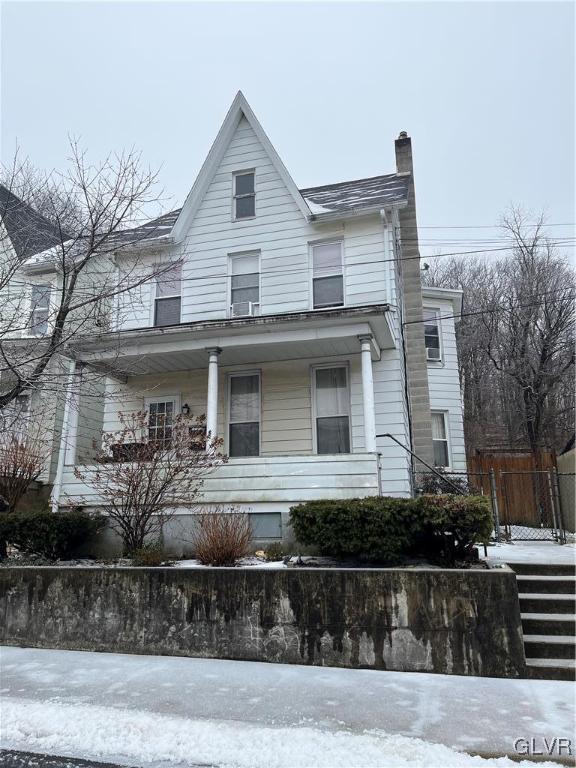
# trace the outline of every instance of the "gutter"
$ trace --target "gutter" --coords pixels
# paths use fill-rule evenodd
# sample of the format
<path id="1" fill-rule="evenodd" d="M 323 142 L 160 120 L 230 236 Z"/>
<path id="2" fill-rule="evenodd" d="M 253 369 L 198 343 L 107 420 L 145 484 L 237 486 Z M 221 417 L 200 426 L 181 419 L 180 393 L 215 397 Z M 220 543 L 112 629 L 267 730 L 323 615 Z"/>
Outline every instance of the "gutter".
<path id="1" fill-rule="evenodd" d="M 333 212 L 322 214 L 310 214 L 309 221 L 318 223 L 336 221 L 351 218 L 356 218 L 368 215 L 379 214 L 383 209 L 382 203 L 376 205 L 352 209 L 341 212 Z M 407 201 L 401 201 L 388 204 L 383 207 L 388 210 L 405 208 L 407 205 Z"/>

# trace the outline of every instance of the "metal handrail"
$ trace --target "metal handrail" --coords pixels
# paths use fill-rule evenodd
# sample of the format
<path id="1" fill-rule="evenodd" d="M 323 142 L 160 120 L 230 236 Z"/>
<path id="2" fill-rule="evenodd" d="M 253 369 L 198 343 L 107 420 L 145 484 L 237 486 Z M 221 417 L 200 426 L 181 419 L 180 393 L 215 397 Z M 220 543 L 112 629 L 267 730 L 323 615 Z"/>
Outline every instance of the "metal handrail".
<path id="1" fill-rule="evenodd" d="M 444 475 L 435 468 L 430 465 L 392 435 L 389 433 L 376 434 L 377 439 L 387 437 L 391 439 L 418 461 L 425 466 L 435 475 L 454 489 L 458 495 L 465 495 L 461 489 L 457 485 L 453 483 Z"/>

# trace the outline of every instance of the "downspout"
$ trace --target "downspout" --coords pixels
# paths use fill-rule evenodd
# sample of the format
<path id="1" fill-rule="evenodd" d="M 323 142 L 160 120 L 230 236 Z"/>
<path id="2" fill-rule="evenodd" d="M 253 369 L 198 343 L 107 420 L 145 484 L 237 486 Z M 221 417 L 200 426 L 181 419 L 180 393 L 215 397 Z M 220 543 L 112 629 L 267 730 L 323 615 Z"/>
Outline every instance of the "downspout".
<path id="1" fill-rule="evenodd" d="M 398 322 L 404 379 L 404 397 L 408 422 L 408 439 L 410 443 L 410 449 L 406 449 L 410 452 L 409 469 L 409 484 L 412 497 L 415 491 L 414 480 L 414 464 L 412 458 L 412 416 L 408 385 L 408 375 L 406 359 L 406 348 L 403 317 L 402 286 L 402 273 L 398 263 L 400 256 L 398 252 L 400 248 L 397 230 L 398 224 L 396 211 L 383 209 L 379 212 L 383 220 L 384 233 L 386 237 L 388 225 L 392 232 L 393 262 L 389 262 L 394 273 L 394 281 L 396 285 L 396 301 L 394 305 L 398 311 Z M 388 300 L 392 304 L 391 288 L 392 283 L 389 270 L 387 287 L 388 293 Z"/>
<path id="2" fill-rule="evenodd" d="M 72 358 L 69 361 L 69 369 L 66 384 L 64 407 L 56 473 L 51 495 L 51 511 L 54 513 L 58 512 L 60 500 L 68 439 L 71 407 L 73 395 L 72 391 L 76 370 L 76 360 Z"/>

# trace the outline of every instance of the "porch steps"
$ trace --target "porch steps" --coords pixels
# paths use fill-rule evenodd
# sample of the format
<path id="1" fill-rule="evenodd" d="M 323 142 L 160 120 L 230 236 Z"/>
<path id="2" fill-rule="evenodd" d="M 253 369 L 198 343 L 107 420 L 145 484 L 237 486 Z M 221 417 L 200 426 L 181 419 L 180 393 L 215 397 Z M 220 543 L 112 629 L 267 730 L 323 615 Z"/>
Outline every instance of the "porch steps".
<path id="1" fill-rule="evenodd" d="M 510 563 L 510 567 L 516 572 L 528 676 L 537 679 L 575 680 L 576 671 L 576 565 L 564 564 Z"/>

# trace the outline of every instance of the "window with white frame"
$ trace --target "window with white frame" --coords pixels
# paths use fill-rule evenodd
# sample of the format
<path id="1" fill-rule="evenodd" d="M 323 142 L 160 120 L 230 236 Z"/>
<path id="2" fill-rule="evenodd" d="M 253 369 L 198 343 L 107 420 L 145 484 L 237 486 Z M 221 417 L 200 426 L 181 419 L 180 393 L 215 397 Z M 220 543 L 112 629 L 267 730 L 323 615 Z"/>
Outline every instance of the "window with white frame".
<path id="1" fill-rule="evenodd" d="M 234 374 L 229 376 L 229 427 L 228 454 L 232 457 L 259 456 L 260 451 L 260 422 L 261 418 L 260 399 L 260 376 L 258 372 L 248 374 Z"/>
<path id="2" fill-rule="evenodd" d="M 48 328 L 48 322 L 50 310 L 50 302 L 51 286 L 46 284 L 36 284 L 31 286 L 29 332 L 33 335 L 39 336 L 47 334 Z"/>
<path id="3" fill-rule="evenodd" d="M 19 395 L 7 406 L 0 413 L 0 445 L 7 444 L 11 438 L 21 439 L 25 437 L 27 428 L 30 418 L 30 399 L 29 395 Z"/>
<path id="4" fill-rule="evenodd" d="M 431 413 L 432 421 L 432 430 L 433 446 L 434 464 L 436 467 L 445 468 L 450 466 L 450 457 L 447 422 L 447 414 L 442 411 L 434 411 Z"/>
<path id="5" fill-rule="evenodd" d="M 182 264 L 175 264 L 167 269 L 163 269 L 156 277 L 156 285 L 154 315 L 154 326 L 167 326 L 179 324 L 181 321 L 181 302 L 182 268 Z"/>
<path id="6" fill-rule="evenodd" d="M 255 172 L 251 170 L 249 171 L 236 172 L 233 176 L 233 212 L 235 221 L 255 217 Z"/>
<path id="7" fill-rule="evenodd" d="M 348 369 L 345 365 L 336 367 L 320 367 L 314 369 L 316 448 L 318 454 L 350 453 L 350 404 L 348 374 Z"/>
<path id="8" fill-rule="evenodd" d="M 344 305 L 344 291 L 342 251 L 343 245 L 341 241 L 314 244 L 311 246 L 312 256 L 313 284 L 313 308 L 324 308 L 340 306 Z"/>
<path id="9" fill-rule="evenodd" d="M 442 359 L 441 349 L 439 312 L 437 309 L 423 308 L 424 333 L 427 361 L 438 362 Z"/>
<path id="10" fill-rule="evenodd" d="M 153 399 L 148 399 L 146 402 L 148 414 L 148 438 L 149 442 L 163 444 L 169 444 L 171 440 L 177 412 L 178 400 L 174 397 Z"/>
<path id="11" fill-rule="evenodd" d="M 258 253 L 250 254 L 234 254 L 230 256 L 230 313 L 232 317 L 251 316 L 258 315 L 260 308 L 260 258 Z"/>

